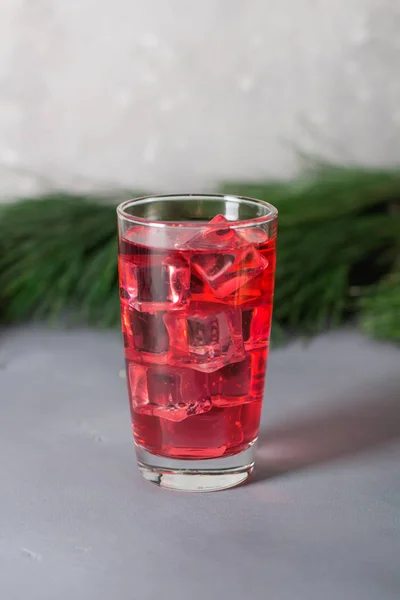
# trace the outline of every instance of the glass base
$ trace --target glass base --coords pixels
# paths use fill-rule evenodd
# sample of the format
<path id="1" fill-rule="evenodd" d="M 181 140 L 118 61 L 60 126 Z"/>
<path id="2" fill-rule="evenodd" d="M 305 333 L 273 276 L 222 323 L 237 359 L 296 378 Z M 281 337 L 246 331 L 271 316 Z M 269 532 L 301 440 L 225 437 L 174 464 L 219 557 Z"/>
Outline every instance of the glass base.
<path id="1" fill-rule="evenodd" d="M 156 456 L 150 453 L 141 446 L 136 445 L 137 460 L 139 469 L 144 479 L 161 487 L 176 491 L 197 492 L 206 492 L 217 491 L 237 486 L 246 481 L 253 470 L 254 462 L 254 445 L 244 451 L 231 457 L 201 460 L 187 460 Z"/>

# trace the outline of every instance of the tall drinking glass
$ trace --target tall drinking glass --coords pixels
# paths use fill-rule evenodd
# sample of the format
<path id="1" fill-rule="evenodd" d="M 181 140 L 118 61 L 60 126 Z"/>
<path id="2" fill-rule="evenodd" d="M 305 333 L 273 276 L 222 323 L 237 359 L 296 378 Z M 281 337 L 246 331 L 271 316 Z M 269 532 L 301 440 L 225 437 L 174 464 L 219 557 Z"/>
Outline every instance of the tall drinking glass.
<path id="1" fill-rule="evenodd" d="M 271 321 L 276 255 L 277 210 L 266 202 L 241 197 L 218 195 L 172 195 L 139 198 L 122 203 L 117 209 L 119 233 L 119 273 L 122 328 L 125 350 L 127 380 L 133 431 L 139 469 L 145 479 L 165 488 L 187 491 L 211 491 L 235 486 L 247 479 L 254 465 L 254 444 L 257 438 L 263 399 Z"/>

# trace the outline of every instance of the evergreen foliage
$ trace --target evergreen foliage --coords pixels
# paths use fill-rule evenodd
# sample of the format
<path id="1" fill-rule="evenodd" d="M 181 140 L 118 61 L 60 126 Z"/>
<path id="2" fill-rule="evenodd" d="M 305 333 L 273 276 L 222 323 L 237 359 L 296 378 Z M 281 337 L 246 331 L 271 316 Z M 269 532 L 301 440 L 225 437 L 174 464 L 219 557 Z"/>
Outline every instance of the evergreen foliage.
<path id="1" fill-rule="evenodd" d="M 260 198 L 273 204 L 279 209 L 278 258 L 274 319 L 274 337 L 293 333 L 309 335 L 340 324 L 349 319 L 357 319 L 363 330 L 374 337 L 400 342 L 400 173 L 399 169 L 372 169 L 326 165 L 318 165 L 294 180 L 256 183 L 227 183 L 220 187 L 222 192 Z M 100 327 L 119 324 L 117 269 L 117 242 L 115 206 L 97 197 L 55 193 L 41 198 L 25 198 L 16 203 L 2 205 L 0 211 L 0 321 L 4 323 L 19 322 L 34 318 L 56 318 L 65 313 Z M 125 198 L 140 195 L 130 192 Z"/>

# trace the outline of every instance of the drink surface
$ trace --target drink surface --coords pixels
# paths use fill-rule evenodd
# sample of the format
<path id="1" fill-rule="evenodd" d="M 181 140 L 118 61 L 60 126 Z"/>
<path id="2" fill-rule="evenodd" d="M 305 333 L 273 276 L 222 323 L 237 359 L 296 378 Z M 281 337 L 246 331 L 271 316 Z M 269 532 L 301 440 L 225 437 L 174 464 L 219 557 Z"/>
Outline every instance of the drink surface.
<path id="1" fill-rule="evenodd" d="M 164 228 L 134 226 L 125 231 L 119 242 L 119 267 L 122 329 L 124 340 L 127 378 L 134 437 L 136 442 L 153 454 L 188 459 L 215 458 L 234 454 L 247 448 L 257 437 L 263 396 L 271 319 L 275 266 L 276 237 L 269 238 L 261 227 L 234 230 L 223 216 L 219 215 L 197 232 L 180 226 Z"/>

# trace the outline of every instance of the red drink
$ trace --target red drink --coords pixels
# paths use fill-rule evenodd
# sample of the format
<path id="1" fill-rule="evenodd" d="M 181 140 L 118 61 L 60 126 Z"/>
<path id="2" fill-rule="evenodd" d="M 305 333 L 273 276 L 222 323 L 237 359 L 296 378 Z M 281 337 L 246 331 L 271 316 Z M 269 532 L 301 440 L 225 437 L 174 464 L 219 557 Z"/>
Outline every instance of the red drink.
<path id="1" fill-rule="evenodd" d="M 197 233 L 184 225 L 164 229 L 138 225 L 127 228 L 120 236 L 119 263 L 122 327 L 124 339 L 127 377 L 134 437 L 137 444 L 154 455 L 183 459 L 207 459 L 231 456 L 248 448 L 257 438 L 263 396 L 271 319 L 275 264 L 276 228 L 250 227 L 236 230 L 219 214 L 208 225 L 204 223 Z"/>

